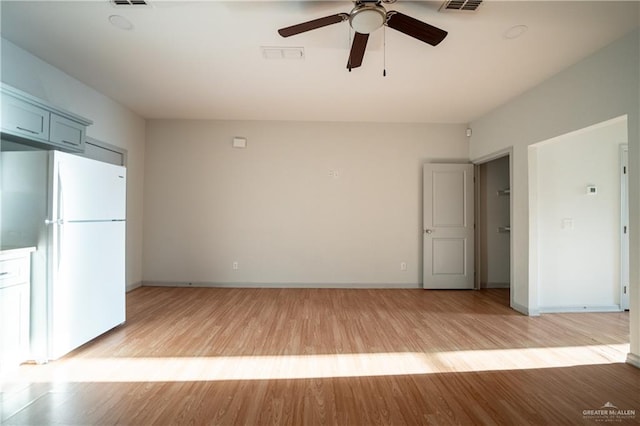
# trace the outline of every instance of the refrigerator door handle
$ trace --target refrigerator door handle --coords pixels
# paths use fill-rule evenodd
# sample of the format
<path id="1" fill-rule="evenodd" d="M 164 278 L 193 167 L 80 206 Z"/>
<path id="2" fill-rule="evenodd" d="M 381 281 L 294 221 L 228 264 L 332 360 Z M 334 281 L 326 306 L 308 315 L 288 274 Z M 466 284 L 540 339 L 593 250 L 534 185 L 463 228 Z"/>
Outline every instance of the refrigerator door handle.
<path id="1" fill-rule="evenodd" d="M 64 163 L 61 161 L 58 165 L 57 175 L 58 180 L 57 203 L 57 214 L 56 216 L 60 222 L 64 216 L 64 180 L 63 171 Z"/>
<path id="2" fill-rule="evenodd" d="M 57 169 L 58 187 L 57 195 L 58 199 L 56 225 L 64 225 L 64 187 L 63 169 L 64 165 L 63 161 L 59 161 Z M 60 273 L 60 269 L 62 261 L 62 250 L 64 235 L 64 226 L 59 226 L 57 230 L 58 233 L 57 238 L 57 267 L 56 274 Z"/>
<path id="3" fill-rule="evenodd" d="M 46 225 L 64 225 L 64 221 L 63 219 L 59 219 L 55 220 L 46 219 L 45 222 Z"/>

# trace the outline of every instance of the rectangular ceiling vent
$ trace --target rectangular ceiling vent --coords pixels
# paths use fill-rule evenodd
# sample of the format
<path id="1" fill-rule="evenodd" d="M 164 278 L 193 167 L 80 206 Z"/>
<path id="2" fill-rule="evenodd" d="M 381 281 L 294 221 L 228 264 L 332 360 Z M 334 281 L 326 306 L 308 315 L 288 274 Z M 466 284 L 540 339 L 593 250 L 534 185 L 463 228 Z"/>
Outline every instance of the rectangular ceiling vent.
<path id="1" fill-rule="evenodd" d="M 144 6 L 149 6 L 149 3 L 145 0 L 111 0 L 112 5 L 119 7 Z"/>
<path id="2" fill-rule="evenodd" d="M 270 47 L 265 46 L 261 47 L 263 58 L 271 60 L 301 60 L 305 59 L 304 48 L 302 47 Z"/>
<path id="3" fill-rule="evenodd" d="M 449 11 L 476 11 L 478 7 L 479 7 L 483 0 L 448 0 L 450 1 L 445 1 L 442 5 L 439 10 L 442 12 Z"/>

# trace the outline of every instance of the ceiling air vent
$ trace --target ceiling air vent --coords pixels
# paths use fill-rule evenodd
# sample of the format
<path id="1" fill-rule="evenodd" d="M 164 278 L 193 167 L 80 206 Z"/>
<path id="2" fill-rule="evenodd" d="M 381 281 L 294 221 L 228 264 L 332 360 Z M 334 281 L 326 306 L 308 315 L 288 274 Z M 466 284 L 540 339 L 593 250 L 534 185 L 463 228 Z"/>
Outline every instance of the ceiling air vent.
<path id="1" fill-rule="evenodd" d="M 304 47 L 269 47 L 263 46 L 261 48 L 264 59 L 287 60 L 300 60 L 305 58 L 304 51 Z"/>
<path id="2" fill-rule="evenodd" d="M 483 0 L 448 0 L 450 1 L 445 1 L 442 5 L 439 10 L 442 11 L 476 11 L 478 7 L 479 7 Z"/>
<path id="3" fill-rule="evenodd" d="M 134 6 L 149 6 L 149 3 L 145 0 L 111 0 L 111 3 L 115 6 L 119 7 Z"/>

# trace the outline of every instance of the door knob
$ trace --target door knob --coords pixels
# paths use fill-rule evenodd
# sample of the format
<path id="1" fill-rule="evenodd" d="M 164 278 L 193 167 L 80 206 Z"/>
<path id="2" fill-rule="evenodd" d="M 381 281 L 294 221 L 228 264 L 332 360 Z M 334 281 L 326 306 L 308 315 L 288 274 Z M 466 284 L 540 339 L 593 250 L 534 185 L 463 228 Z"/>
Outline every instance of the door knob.
<path id="1" fill-rule="evenodd" d="M 430 229 L 425 229 L 425 233 L 428 234 L 430 234 L 434 232 L 434 230 Z"/>

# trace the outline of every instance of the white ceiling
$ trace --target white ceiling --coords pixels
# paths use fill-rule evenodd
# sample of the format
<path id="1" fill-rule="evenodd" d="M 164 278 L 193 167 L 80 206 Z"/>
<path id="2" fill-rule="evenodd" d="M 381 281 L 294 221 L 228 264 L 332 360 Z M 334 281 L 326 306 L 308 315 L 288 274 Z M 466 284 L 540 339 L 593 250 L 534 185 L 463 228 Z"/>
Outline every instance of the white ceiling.
<path id="1" fill-rule="evenodd" d="M 441 2 L 410 2 L 401 0 L 385 8 L 399 11 L 448 31 L 450 35 L 436 48 L 391 29 L 386 29 L 386 77 L 382 77 L 384 56 L 382 28 L 371 35 L 362 67 L 349 73 L 346 68 L 349 48 L 349 25 L 345 22 L 284 39 L 276 33 L 279 28 L 352 9 L 349 1 L 319 2 L 293 1 L 226 2 L 150 1 L 153 7 L 131 8 L 114 7 L 109 1 L 1 1 L 1 36 L 125 105 L 145 118 L 294 120 L 468 123 L 627 33 L 640 24 L 639 2 L 596 1 L 485 1 L 475 13 L 438 12 Z M 268 60 L 262 56 L 261 46 L 304 46 L 305 60 Z M 109 15 L 123 15 L 136 26 L 132 31 L 124 31 L 109 24 Z M 504 39 L 503 34 L 514 25 L 528 25 L 528 32 L 516 39 Z"/>

